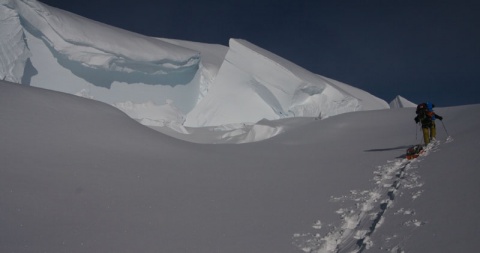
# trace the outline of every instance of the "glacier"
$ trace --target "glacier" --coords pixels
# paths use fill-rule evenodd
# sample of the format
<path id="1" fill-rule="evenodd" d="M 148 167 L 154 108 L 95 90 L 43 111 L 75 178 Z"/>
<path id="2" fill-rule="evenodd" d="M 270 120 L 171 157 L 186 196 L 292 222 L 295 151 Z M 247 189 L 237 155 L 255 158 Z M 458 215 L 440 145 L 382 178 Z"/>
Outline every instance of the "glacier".
<path id="1" fill-rule="evenodd" d="M 279 56 L 242 39 L 230 39 L 228 46 L 146 36 L 97 22 L 44 4 L 35 0 L 0 0 L 0 36 L 0 76 L 2 80 L 63 92 L 96 100 L 115 106 L 142 124 L 161 130 L 168 128 L 187 135 L 192 128 L 205 127 L 224 129 L 226 136 L 233 136 L 238 127 L 252 130 L 261 128 L 261 132 L 279 133 L 278 129 L 273 129 L 251 126 L 263 120 L 274 120 L 293 117 L 307 117 L 324 118 L 343 113 L 355 111 L 386 109 L 391 108 L 387 102 L 357 88 L 311 72 Z M 251 131 L 248 136 L 256 136 Z"/>

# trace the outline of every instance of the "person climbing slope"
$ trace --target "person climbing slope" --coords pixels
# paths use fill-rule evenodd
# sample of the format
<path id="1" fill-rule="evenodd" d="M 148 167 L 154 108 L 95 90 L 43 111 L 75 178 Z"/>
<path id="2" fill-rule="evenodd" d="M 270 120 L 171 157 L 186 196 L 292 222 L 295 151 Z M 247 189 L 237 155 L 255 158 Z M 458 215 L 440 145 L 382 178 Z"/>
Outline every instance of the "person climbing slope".
<path id="1" fill-rule="evenodd" d="M 417 115 L 414 119 L 417 124 L 421 122 L 422 129 L 425 145 L 429 145 L 430 141 L 435 140 L 436 136 L 436 130 L 435 119 L 443 120 L 443 117 L 437 114 L 433 111 L 434 105 L 429 102 L 425 102 L 427 103 L 422 103 L 417 106 L 416 115 L 417 113 Z"/>

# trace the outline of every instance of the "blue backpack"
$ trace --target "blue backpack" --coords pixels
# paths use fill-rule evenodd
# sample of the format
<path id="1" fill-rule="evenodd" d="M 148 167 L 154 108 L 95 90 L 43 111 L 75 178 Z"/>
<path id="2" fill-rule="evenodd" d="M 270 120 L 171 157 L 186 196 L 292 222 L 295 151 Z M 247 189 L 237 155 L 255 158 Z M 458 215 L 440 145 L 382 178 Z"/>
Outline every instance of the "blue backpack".
<path id="1" fill-rule="evenodd" d="M 432 120 L 435 120 L 435 114 L 431 112 L 433 112 L 433 108 L 436 107 L 430 102 L 428 102 L 426 103 L 427 107 L 427 111 L 431 113 L 426 113 L 429 114 Z"/>

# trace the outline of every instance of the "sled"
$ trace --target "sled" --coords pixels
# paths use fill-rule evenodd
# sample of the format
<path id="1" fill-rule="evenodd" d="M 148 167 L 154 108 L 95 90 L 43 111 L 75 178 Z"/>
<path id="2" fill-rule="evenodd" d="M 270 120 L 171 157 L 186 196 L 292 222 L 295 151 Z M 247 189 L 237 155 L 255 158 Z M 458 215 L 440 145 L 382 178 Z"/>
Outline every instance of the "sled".
<path id="1" fill-rule="evenodd" d="M 416 145 L 411 147 L 406 150 L 406 158 L 409 160 L 417 158 L 419 156 L 424 152 L 423 145 Z"/>

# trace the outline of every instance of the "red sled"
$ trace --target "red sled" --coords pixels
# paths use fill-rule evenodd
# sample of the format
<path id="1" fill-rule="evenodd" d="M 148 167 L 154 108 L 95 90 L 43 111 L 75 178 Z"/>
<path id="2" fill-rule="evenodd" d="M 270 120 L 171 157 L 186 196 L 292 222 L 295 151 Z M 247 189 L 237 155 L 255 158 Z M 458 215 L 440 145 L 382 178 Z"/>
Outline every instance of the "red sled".
<path id="1" fill-rule="evenodd" d="M 417 158 L 419 156 L 424 152 L 423 147 L 423 145 L 416 145 L 407 149 L 406 154 L 406 158 L 409 160 Z"/>

